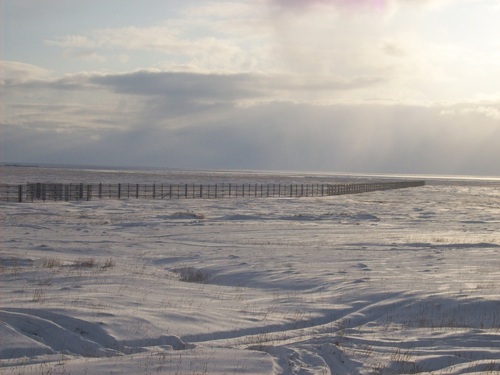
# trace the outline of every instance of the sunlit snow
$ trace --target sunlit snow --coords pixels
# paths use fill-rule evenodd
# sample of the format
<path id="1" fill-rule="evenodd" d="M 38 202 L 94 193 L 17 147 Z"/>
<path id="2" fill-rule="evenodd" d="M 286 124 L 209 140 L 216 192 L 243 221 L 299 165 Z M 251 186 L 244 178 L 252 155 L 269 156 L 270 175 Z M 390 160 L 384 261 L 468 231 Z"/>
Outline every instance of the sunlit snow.
<path id="1" fill-rule="evenodd" d="M 305 198 L 139 200 L 74 202 L 0 203 L 2 219 L 0 361 L 4 374 L 389 374 L 430 373 L 437 374 L 498 373 L 500 368 L 500 184 L 498 180 L 428 180 L 425 187 L 329 197 Z M 304 177 L 230 174 L 211 174 L 210 179 L 233 177 L 233 181 L 270 181 Z M 142 181 L 163 176 L 117 172 L 114 178 Z M 16 172 L 24 178 L 23 168 L 4 168 L 5 178 L 14 181 Z M 209 177 L 186 172 L 175 175 L 192 181 Z M 64 174 L 78 179 L 78 171 L 68 171 Z M 80 172 L 87 183 L 92 171 Z"/>

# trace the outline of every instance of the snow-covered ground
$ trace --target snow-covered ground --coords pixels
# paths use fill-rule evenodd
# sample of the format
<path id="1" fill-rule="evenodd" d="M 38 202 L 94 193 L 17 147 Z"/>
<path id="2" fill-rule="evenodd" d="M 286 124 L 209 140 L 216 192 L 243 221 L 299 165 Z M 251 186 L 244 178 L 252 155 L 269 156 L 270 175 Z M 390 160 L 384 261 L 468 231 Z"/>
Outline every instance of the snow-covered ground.
<path id="1" fill-rule="evenodd" d="M 1 250 L 0 360 L 2 374 L 421 374 L 500 373 L 500 181 L 460 181 L 442 180 L 430 182 L 425 187 L 320 198 L 185 200 L 0 203 L 2 245 Z M 26 182 L 28 177 L 11 175 L 28 169 L 3 169 L 4 182 Z M 255 178 L 268 182 L 277 176 L 256 174 Z M 139 174 L 130 173 L 126 179 L 144 178 Z M 123 181 L 124 175 L 116 172 L 116 179 Z M 176 175 L 196 181 L 196 176 Z M 42 181 L 38 175 L 28 180 Z"/>

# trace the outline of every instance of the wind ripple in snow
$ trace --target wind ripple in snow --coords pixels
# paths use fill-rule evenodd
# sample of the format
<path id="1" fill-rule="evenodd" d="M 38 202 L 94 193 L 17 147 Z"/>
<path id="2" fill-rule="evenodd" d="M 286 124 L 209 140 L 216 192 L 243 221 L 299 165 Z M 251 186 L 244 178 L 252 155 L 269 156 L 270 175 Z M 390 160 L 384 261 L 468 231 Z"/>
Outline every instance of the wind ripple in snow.
<path id="1" fill-rule="evenodd" d="M 0 359 L 10 359 L 36 355 L 61 353 L 89 357 L 106 357 L 141 352 L 143 346 L 169 346 L 175 350 L 181 350 L 191 346 L 187 345 L 175 336 L 162 337 L 157 339 L 151 338 L 140 341 L 118 342 L 104 330 L 99 323 L 91 323 L 83 320 L 38 309 L 6 309 L 0 310 L 1 328 L 1 335 L 4 339 L 8 337 L 10 346 L 0 351 Z"/>
<path id="2" fill-rule="evenodd" d="M 301 213 L 299 214 L 276 216 L 269 214 L 252 215 L 246 214 L 234 214 L 225 216 L 221 219 L 225 221 L 264 221 L 268 220 L 283 221 L 340 221 L 338 222 L 347 221 L 351 222 L 362 221 L 377 221 L 381 220 L 377 216 L 367 213 L 343 213 L 337 214 L 331 213 L 317 214 Z"/>

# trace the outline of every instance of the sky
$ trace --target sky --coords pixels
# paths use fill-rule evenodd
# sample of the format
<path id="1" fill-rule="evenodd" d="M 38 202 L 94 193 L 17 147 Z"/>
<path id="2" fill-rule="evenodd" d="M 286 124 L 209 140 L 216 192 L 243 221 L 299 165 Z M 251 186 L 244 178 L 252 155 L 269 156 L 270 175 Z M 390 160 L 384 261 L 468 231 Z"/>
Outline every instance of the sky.
<path id="1" fill-rule="evenodd" d="M 105 166 L 127 166 L 194 169 L 234 169 L 500 176 L 500 0 L 196 0 L 0 0 L 1 27 L 0 80 L 1 161 L 5 163 L 46 163 Z"/>

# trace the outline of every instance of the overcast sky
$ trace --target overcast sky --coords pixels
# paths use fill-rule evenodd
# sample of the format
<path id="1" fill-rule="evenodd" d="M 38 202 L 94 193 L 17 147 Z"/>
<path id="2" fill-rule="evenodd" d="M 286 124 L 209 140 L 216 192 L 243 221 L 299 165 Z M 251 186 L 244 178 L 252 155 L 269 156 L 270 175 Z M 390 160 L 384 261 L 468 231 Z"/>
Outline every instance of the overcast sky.
<path id="1" fill-rule="evenodd" d="M 1 162 L 58 163 L 110 166 L 142 166 L 199 169 L 254 169 L 378 173 L 462 174 L 500 176 L 500 0 L 195 0 L 1 0 Z"/>

